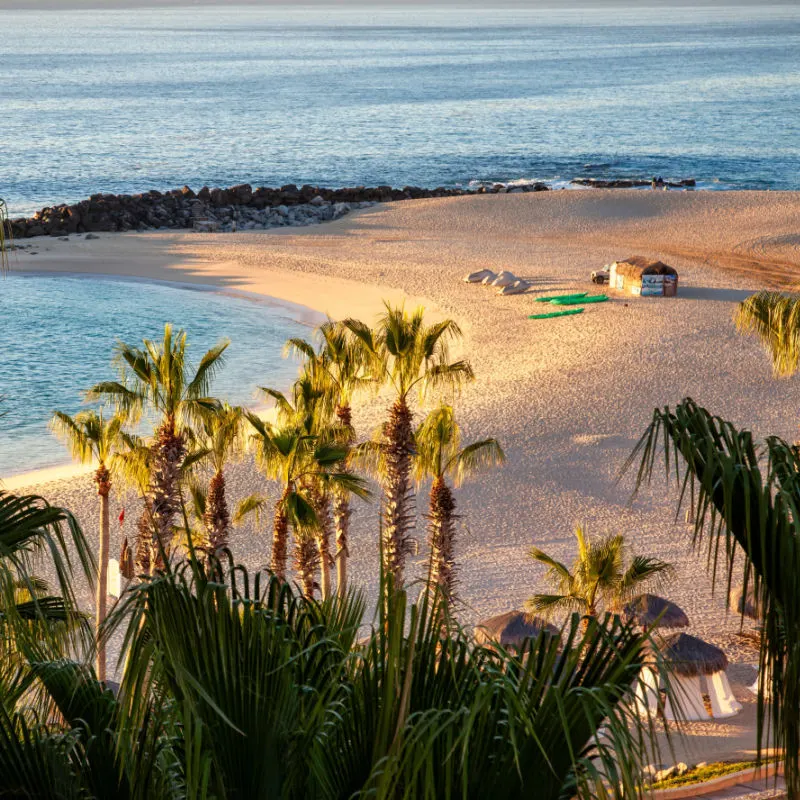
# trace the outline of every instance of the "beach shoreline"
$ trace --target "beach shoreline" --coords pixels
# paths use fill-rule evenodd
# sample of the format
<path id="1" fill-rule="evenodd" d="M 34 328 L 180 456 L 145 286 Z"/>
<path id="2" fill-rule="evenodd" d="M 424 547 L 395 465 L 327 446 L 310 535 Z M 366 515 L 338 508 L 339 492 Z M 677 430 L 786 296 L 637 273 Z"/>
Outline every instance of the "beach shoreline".
<path id="1" fill-rule="evenodd" d="M 796 382 L 773 380 L 769 361 L 756 341 L 738 335 L 731 320 L 737 303 L 762 286 L 792 284 L 800 274 L 800 193 L 673 193 L 592 190 L 413 201 L 371 208 L 324 226 L 238 234 L 107 234 L 96 240 L 43 240 L 38 256 L 19 256 L 12 268 L 106 273 L 215 285 L 225 290 L 250 291 L 305 305 L 337 318 L 353 316 L 372 321 L 384 302 L 426 305 L 431 317 L 453 316 L 464 330 L 463 354 L 471 360 L 478 379 L 455 402 L 467 438 L 497 436 L 508 456 L 505 467 L 462 487 L 455 493 L 463 526 L 459 533 L 460 617 L 466 624 L 521 606 L 541 583 L 542 571 L 524 555 L 533 544 L 566 561 L 572 558 L 574 524 L 585 523 L 593 535 L 624 531 L 636 552 L 675 562 L 678 576 L 663 592 L 687 611 L 692 632 L 722 647 L 730 656 L 733 688 L 746 710 L 730 720 L 694 724 L 681 753 L 685 762 L 752 754 L 755 707 L 744 688 L 754 675 L 753 654 L 738 637 L 739 617 L 726 613 L 722 592 L 713 592 L 704 557 L 690 551 L 688 527 L 676 518 L 677 488 L 657 481 L 631 504 L 632 479 L 618 475 L 657 406 L 674 405 L 687 395 L 759 437 L 772 434 L 793 438 L 800 395 Z M 542 308 L 535 299 L 543 294 L 596 289 L 589 281 L 589 271 L 634 253 L 666 261 L 680 272 L 678 298 L 642 298 L 611 292 L 611 299 L 569 319 L 532 321 L 526 316 Z M 353 582 L 371 595 L 376 589 L 378 507 L 359 503 L 353 522 L 351 572 Z M 75 511 L 90 537 L 95 536 L 96 497 L 88 474 L 27 487 Z M 464 273 L 483 268 L 508 269 L 533 282 L 528 294 L 504 297 L 462 281 Z M 230 542 L 236 559 L 252 569 L 264 564 L 269 540 L 250 522 L 236 530 Z M 228 482 L 233 497 L 270 489 L 246 460 L 232 467 Z M 355 403 L 355 423 L 360 436 L 369 435 L 380 422 L 387 406 L 385 395 Z M 408 574 L 417 575 L 425 562 L 426 486 L 421 486 L 417 501 L 418 556 L 412 557 Z M 137 499 L 129 494 L 112 498 L 112 514 L 135 519 Z M 114 529 L 111 542 L 114 553 L 127 529 Z"/>

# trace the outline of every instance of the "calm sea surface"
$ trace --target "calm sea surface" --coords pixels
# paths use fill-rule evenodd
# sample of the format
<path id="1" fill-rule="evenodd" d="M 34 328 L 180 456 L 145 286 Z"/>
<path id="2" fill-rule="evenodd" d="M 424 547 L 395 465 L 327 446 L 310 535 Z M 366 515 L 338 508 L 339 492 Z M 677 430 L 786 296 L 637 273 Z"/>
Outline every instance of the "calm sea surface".
<path id="1" fill-rule="evenodd" d="M 548 180 L 558 183 L 577 176 L 696 177 L 704 187 L 800 189 L 800 5 L 725 9 L 516 11 L 235 8 L 172 9 L 107 12 L 0 12 L 0 193 L 18 214 L 50 203 L 77 200 L 95 192 L 127 192 L 192 185 L 315 183 L 332 186 L 363 184 L 465 185 L 472 181 Z"/>
<path id="2" fill-rule="evenodd" d="M 233 403 L 255 405 L 257 386 L 288 387 L 297 372 L 297 364 L 282 358 L 283 343 L 290 336 L 308 337 L 312 333 L 293 308 L 268 301 L 226 296 L 204 289 L 179 288 L 174 285 L 118 279 L 56 275 L 12 274 L 0 281 L 0 338 L 3 350 L 0 373 L 0 478 L 69 461 L 69 454 L 46 427 L 54 409 L 74 413 L 82 408 L 82 394 L 92 384 L 117 377 L 111 365 L 114 344 L 118 339 L 139 346 L 143 337 L 161 340 L 165 321 L 189 331 L 189 359 L 196 365 L 207 349 L 223 338 L 231 339 L 224 364 L 211 391 Z"/>

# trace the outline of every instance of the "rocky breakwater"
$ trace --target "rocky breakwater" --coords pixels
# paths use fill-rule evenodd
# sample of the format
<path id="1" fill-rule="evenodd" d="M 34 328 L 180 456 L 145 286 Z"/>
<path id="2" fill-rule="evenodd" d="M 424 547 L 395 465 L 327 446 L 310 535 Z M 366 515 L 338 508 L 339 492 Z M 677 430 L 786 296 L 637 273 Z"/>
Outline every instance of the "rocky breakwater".
<path id="1" fill-rule="evenodd" d="M 248 183 L 224 189 L 205 187 L 196 193 L 187 186 L 167 192 L 152 191 L 131 195 L 95 194 L 88 199 L 71 205 L 65 204 L 44 208 L 32 217 L 14 219 L 7 223 L 12 237 L 19 239 L 45 235 L 64 236 L 75 233 L 142 231 L 162 229 L 237 230 L 253 230 L 280 226 L 307 225 L 338 219 L 353 210 L 380 203 L 414 199 L 436 198 L 510 191 L 502 184 L 470 190 L 460 189 L 407 187 L 396 189 L 388 186 L 329 189 L 306 185 L 299 187 L 290 184 L 279 188 L 264 187 L 253 189 Z M 536 183 L 515 187 L 512 191 L 544 191 L 550 187 Z"/>

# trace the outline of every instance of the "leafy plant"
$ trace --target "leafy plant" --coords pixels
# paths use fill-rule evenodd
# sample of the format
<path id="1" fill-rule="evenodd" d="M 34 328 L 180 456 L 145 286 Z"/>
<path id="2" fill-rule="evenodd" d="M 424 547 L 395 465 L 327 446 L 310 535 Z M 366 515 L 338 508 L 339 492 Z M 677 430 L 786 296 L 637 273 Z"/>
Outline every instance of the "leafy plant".
<path id="1" fill-rule="evenodd" d="M 688 500 L 695 518 L 693 541 L 698 548 L 705 544 L 709 567 L 715 579 L 721 572 L 729 594 L 734 575 L 741 575 L 745 595 L 751 586 L 762 616 L 757 748 L 759 754 L 770 745 L 784 752 L 786 781 L 790 798 L 800 797 L 800 587 L 800 530 L 800 450 L 774 436 L 759 445 L 748 430 L 740 430 L 687 398 L 673 410 L 659 408 L 627 465 L 638 462 L 637 487 L 651 480 L 656 463 L 663 460 L 667 478 L 674 477 L 680 485 L 679 506 Z"/>
<path id="2" fill-rule="evenodd" d="M 590 617 L 596 617 L 602 610 L 619 611 L 623 602 L 642 589 L 643 584 L 668 574 L 672 571 L 672 565 L 659 559 L 642 556 L 634 556 L 626 567 L 625 541 L 623 535 L 610 535 L 598 541 L 592 541 L 581 526 L 577 526 L 575 532 L 578 552 L 571 569 L 534 546 L 529 552 L 530 557 L 549 568 L 545 575 L 556 591 L 550 594 L 536 594 L 527 603 L 529 610 L 545 615 L 563 611 L 572 612 L 577 611 Z"/>

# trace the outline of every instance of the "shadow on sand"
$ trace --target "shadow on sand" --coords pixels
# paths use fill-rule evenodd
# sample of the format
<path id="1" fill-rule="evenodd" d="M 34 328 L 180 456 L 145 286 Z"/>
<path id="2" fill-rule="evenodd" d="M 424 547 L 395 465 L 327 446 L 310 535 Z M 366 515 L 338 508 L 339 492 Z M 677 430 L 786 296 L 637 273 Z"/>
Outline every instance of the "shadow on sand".
<path id="1" fill-rule="evenodd" d="M 727 289 L 723 288 L 697 287 L 678 287 L 678 298 L 702 300 L 725 302 L 741 302 L 754 294 L 754 290 Z"/>

